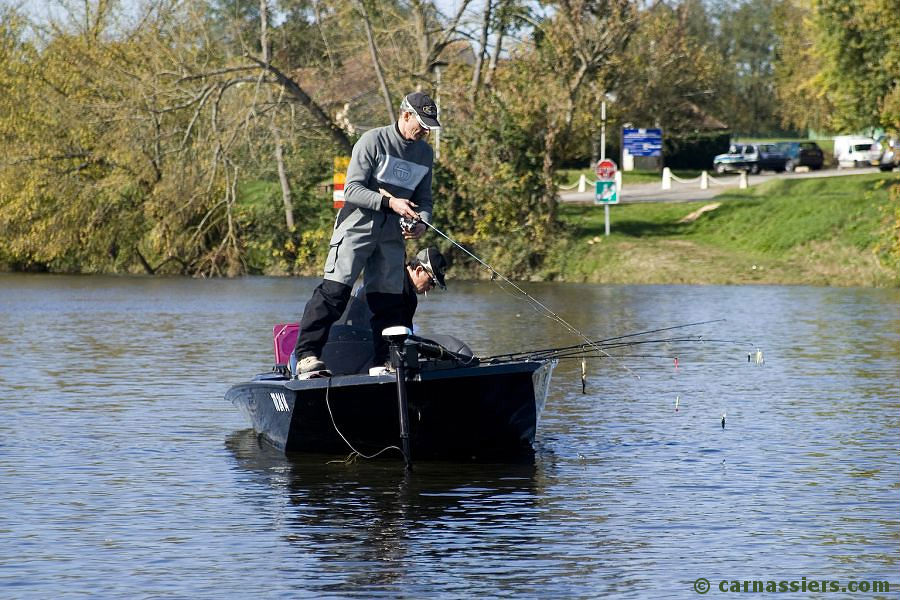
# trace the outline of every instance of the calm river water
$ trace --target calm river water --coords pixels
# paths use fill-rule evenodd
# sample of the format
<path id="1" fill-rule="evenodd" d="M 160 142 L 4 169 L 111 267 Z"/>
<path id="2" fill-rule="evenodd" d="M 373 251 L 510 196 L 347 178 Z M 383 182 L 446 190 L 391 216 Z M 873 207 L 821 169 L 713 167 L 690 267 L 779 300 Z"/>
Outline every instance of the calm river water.
<path id="1" fill-rule="evenodd" d="M 237 410 L 222 399 L 227 387 L 271 366 L 271 326 L 296 319 L 316 280 L 259 278 L 215 280 L 0 275 L 0 598 L 220 597 L 696 597 L 694 581 L 705 577 L 713 585 L 708 596 L 722 596 L 719 582 L 736 580 L 892 582 L 891 593 L 852 596 L 900 598 L 900 291 L 795 287 L 527 285 L 528 290 L 591 336 L 604 337 L 710 319 L 727 320 L 691 331 L 742 342 L 736 346 L 707 344 L 672 361 L 650 358 L 592 361 L 586 394 L 581 393 L 579 360 L 559 364 L 539 430 L 538 453 L 534 465 L 419 465 L 408 478 L 398 460 L 328 465 L 322 457 L 286 458 L 260 445 Z M 421 300 L 417 323 L 422 331 L 443 331 L 467 340 L 478 354 L 577 343 L 570 335 L 491 283 L 450 281 L 450 289 Z M 747 351 L 764 353 L 764 366 L 747 362 Z"/>

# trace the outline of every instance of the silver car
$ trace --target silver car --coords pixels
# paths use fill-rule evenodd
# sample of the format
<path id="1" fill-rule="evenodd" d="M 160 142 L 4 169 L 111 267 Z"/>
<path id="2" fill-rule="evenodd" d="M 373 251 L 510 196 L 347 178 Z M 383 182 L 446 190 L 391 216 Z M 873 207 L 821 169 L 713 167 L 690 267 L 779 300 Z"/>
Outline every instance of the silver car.
<path id="1" fill-rule="evenodd" d="M 878 165 L 880 170 L 885 172 L 893 170 L 896 167 L 900 167 L 900 141 L 897 137 L 883 136 L 878 140 L 881 150 L 881 154 Z"/>

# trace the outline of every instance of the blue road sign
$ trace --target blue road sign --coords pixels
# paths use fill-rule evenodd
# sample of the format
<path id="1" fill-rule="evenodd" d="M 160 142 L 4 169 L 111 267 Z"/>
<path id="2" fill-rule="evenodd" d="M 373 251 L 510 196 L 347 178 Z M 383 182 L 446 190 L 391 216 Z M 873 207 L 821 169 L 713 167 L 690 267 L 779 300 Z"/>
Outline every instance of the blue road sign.
<path id="1" fill-rule="evenodd" d="M 623 128 L 623 143 L 624 147 L 632 156 L 653 157 L 658 157 L 662 155 L 662 130 L 657 128 L 655 129 L 633 128 Z"/>

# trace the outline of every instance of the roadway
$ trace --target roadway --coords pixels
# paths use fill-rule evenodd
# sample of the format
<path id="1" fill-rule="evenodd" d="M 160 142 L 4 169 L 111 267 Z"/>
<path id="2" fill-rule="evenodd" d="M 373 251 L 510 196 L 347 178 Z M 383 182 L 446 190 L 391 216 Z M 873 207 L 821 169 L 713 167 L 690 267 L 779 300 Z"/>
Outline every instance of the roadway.
<path id="1" fill-rule="evenodd" d="M 709 178 L 709 189 L 701 190 L 699 177 L 687 183 L 678 182 L 673 178 L 670 190 L 661 190 L 661 180 L 655 183 L 625 184 L 620 190 L 619 204 L 649 202 L 667 202 L 672 203 L 701 201 L 710 199 L 726 191 L 739 189 L 740 176 L 736 174 L 717 175 L 711 174 Z M 748 186 L 753 186 L 776 178 L 789 179 L 797 179 L 842 176 L 877 173 L 877 168 L 836 169 L 825 169 L 817 171 L 786 173 L 771 173 L 767 172 L 747 176 Z M 583 192 L 571 191 L 560 191 L 559 197 L 562 202 L 594 204 L 595 195 L 593 183 L 589 183 L 587 191 Z"/>

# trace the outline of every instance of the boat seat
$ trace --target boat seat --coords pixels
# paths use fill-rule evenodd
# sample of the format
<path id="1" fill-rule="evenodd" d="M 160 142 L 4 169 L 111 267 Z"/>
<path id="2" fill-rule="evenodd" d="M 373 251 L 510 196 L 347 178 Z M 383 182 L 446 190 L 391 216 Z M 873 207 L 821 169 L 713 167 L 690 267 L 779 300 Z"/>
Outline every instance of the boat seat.
<path id="1" fill-rule="evenodd" d="M 276 365 L 288 365 L 291 353 L 293 352 L 299 332 L 299 323 L 282 323 L 277 324 L 273 328 L 273 335 L 275 358 Z"/>
<path id="2" fill-rule="evenodd" d="M 367 327 L 336 323 L 331 328 L 328 340 L 323 349 L 321 358 L 334 375 L 341 375 L 366 373 L 373 364 L 374 350 L 371 330 Z M 273 326 L 273 336 L 276 365 L 289 365 L 299 332 L 299 323 L 282 323 Z M 434 342 L 455 353 L 471 357 L 473 351 L 463 342 L 449 335 L 435 334 L 422 337 Z"/>
<path id="3" fill-rule="evenodd" d="M 333 374 L 338 375 L 361 373 L 367 373 L 371 366 L 374 353 L 371 331 L 367 328 L 336 323 L 331 328 L 328 341 L 323 349 L 321 358 Z M 276 365 L 289 365 L 299 332 L 299 323 L 282 323 L 273 326 L 273 339 Z"/>

